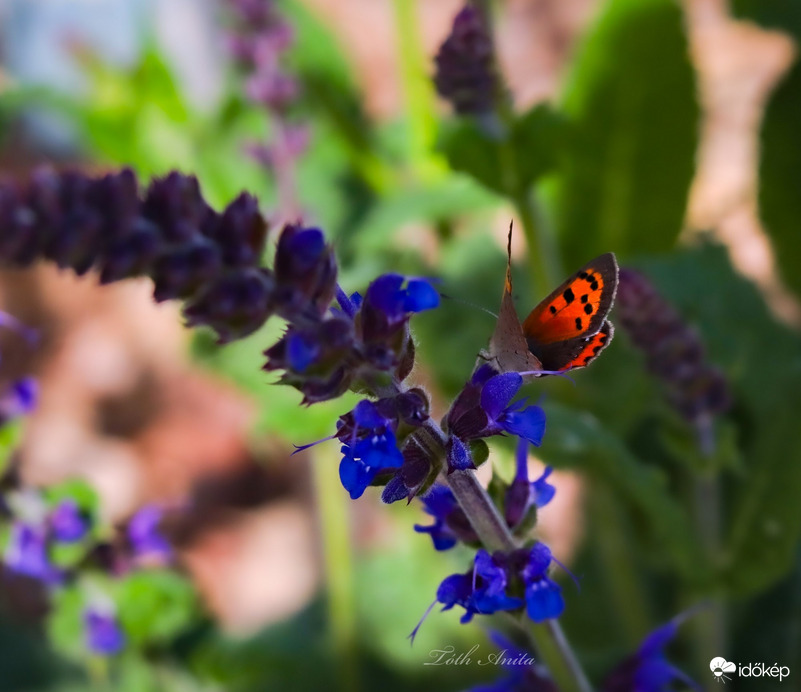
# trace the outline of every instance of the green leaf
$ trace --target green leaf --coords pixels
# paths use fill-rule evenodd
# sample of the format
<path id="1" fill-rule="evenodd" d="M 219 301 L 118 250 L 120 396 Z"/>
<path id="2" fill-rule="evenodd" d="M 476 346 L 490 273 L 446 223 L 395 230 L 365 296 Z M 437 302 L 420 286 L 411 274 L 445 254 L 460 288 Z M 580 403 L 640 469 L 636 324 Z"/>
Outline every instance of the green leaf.
<path id="1" fill-rule="evenodd" d="M 785 30 L 797 39 L 801 39 L 801 4 L 795 0 L 731 0 L 731 6 L 732 14 L 738 18 L 752 20 L 767 28 Z"/>
<path id="2" fill-rule="evenodd" d="M 197 605 L 196 596 L 192 585 L 187 579 L 176 573 L 166 570 L 142 570 L 130 574 L 115 586 L 115 600 L 121 625 L 132 644 L 140 647 L 147 644 L 168 642 L 190 626 L 197 615 Z"/>
<path id="3" fill-rule="evenodd" d="M 475 120 L 464 118 L 445 122 L 441 127 L 437 147 L 446 157 L 452 169 L 468 174 L 487 188 L 503 195 L 514 196 L 527 190 L 534 181 L 554 168 L 564 136 L 564 124 L 560 116 L 547 104 L 539 104 L 516 119 L 508 136 L 492 137 Z"/>
<path id="4" fill-rule="evenodd" d="M 8 468 L 12 455 L 17 447 L 21 438 L 21 422 L 17 420 L 8 422 L 0 426 L 0 478 L 4 475 Z"/>
<path id="5" fill-rule="evenodd" d="M 548 431 L 540 451 L 542 459 L 560 468 L 572 468 L 587 474 L 590 478 L 607 484 L 634 515 L 636 522 L 642 524 L 647 536 L 647 544 L 658 547 L 658 554 L 683 578 L 694 583 L 702 583 L 708 576 L 705 566 L 706 561 L 695 538 L 695 533 L 682 506 L 671 496 L 664 476 L 658 470 L 635 457 L 618 437 L 607 431 L 591 414 L 554 403 L 545 406 L 548 418 Z"/>
<path id="6" fill-rule="evenodd" d="M 597 254 L 612 250 L 622 254 L 663 251 L 672 248 L 681 229 L 694 168 L 699 122 L 695 75 L 691 65 L 681 10 L 673 0 L 609 0 L 583 45 L 566 88 L 563 109 L 572 126 L 559 172 L 546 190 L 567 265 L 578 265 Z"/>
<path id="7" fill-rule="evenodd" d="M 759 178 L 759 203 L 762 219 L 773 244 L 776 260 L 785 283 L 800 296 L 801 294 L 801 216 L 801 197 L 798 193 L 798 181 L 801 176 L 801 135 L 798 130 L 801 119 L 801 61 L 797 60 L 790 71 L 784 78 L 770 100 L 763 121 L 761 135 L 761 156 Z"/>
<path id="8" fill-rule="evenodd" d="M 775 321 L 755 286 L 735 273 L 724 248 L 708 245 L 646 265 L 649 274 L 689 323 L 700 330 L 710 361 L 722 367 L 728 379 L 735 401 L 729 419 L 736 425 L 737 469 L 724 475 L 722 479 L 727 508 L 724 562 L 721 577 L 732 592 L 745 595 L 763 590 L 784 576 L 792 566 L 801 530 L 801 514 L 798 510 L 798 499 L 801 495 L 801 438 L 797 423 L 801 416 L 801 337 Z"/>

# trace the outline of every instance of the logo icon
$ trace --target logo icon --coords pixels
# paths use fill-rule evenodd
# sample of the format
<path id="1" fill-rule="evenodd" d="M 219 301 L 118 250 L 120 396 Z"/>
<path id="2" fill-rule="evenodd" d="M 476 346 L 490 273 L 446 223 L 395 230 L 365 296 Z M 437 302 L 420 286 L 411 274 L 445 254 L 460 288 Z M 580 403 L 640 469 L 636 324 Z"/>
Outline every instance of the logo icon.
<path id="1" fill-rule="evenodd" d="M 732 662 L 728 662 L 722 657 L 715 657 L 710 662 L 710 668 L 717 682 L 721 682 L 725 684 L 726 680 L 730 680 L 732 678 L 726 673 L 735 673 L 737 669 L 736 664 Z"/>

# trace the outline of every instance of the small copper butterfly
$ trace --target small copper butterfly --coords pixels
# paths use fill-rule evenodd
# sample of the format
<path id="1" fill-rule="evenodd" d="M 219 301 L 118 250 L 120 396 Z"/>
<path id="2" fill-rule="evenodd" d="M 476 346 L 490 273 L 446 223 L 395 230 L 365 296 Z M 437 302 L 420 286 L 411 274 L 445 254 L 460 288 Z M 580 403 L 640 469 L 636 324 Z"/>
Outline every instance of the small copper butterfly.
<path id="1" fill-rule="evenodd" d="M 523 322 L 519 320 L 512 297 L 511 256 L 511 230 L 510 226 L 507 251 L 508 258 L 505 285 L 497 324 L 484 358 L 494 362 L 502 372 L 513 371 L 545 375 L 588 366 L 612 340 L 614 331 L 612 323 L 606 319 L 613 304 L 618 284 L 618 265 L 613 253 L 606 253 L 592 260 L 579 269 L 533 309 Z"/>

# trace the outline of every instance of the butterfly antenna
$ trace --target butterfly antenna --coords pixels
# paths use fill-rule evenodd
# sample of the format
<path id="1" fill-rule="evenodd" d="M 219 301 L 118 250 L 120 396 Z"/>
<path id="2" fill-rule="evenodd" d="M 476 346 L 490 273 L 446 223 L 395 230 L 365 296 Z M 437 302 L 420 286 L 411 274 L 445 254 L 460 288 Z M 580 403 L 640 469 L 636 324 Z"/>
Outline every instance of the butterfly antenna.
<path id="1" fill-rule="evenodd" d="M 486 308 L 475 303 L 451 296 L 447 294 L 439 292 L 439 295 L 444 299 L 451 300 L 468 306 L 477 309 L 486 313 L 497 319 L 498 315 Z"/>

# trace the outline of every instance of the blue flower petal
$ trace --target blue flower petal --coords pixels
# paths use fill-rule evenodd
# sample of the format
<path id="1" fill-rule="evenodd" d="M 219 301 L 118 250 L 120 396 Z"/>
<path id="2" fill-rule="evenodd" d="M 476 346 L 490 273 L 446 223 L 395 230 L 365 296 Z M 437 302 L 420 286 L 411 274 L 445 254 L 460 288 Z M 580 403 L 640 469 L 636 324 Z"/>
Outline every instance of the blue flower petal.
<path id="1" fill-rule="evenodd" d="M 428 281 L 421 279 L 410 279 L 405 294 L 404 307 L 406 311 L 415 313 L 430 309 L 436 308 L 439 304 L 439 294 Z"/>
<path id="2" fill-rule="evenodd" d="M 442 484 L 434 484 L 425 495 L 421 497 L 426 512 L 436 517 L 444 518 L 459 505 L 457 501 L 449 487 Z"/>
<path id="3" fill-rule="evenodd" d="M 472 593 L 472 579 L 470 574 L 454 574 L 443 580 L 439 586 L 437 592 L 437 601 L 444 605 L 443 610 L 447 610 L 460 603 L 464 603 L 468 600 Z"/>
<path id="4" fill-rule="evenodd" d="M 124 647 L 125 637 L 116 619 L 113 614 L 100 613 L 90 610 L 84 615 L 88 648 L 94 653 L 102 655 L 112 655 L 117 653 Z"/>
<path id="5" fill-rule="evenodd" d="M 522 386 L 522 378 L 517 372 L 508 372 L 493 377 L 486 382 L 481 392 L 481 407 L 487 414 L 491 420 L 497 420 L 508 404 Z"/>
<path id="6" fill-rule="evenodd" d="M 536 446 L 541 444 L 545 432 L 546 424 L 546 419 L 544 410 L 537 406 L 531 406 L 519 412 L 506 412 L 497 420 L 508 433 L 524 438 Z"/>
<path id="7" fill-rule="evenodd" d="M 551 466 L 547 466 L 541 476 L 531 484 L 534 502 L 538 508 L 542 508 L 552 500 L 556 492 L 556 488 L 546 480 L 553 470 Z"/>
<path id="8" fill-rule="evenodd" d="M 54 536 L 56 540 L 68 543 L 79 541 L 85 536 L 89 528 L 89 524 L 81 514 L 80 510 L 76 502 L 70 499 L 64 499 L 53 511 L 50 516 L 50 525 Z"/>
<path id="9" fill-rule="evenodd" d="M 380 414 L 372 401 L 368 400 L 361 400 L 354 408 L 352 413 L 357 426 L 364 428 L 373 429 L 385 426 L 387 422 Z"/>
<path id="10" fill-rule="evenodd" d="M 561 592 L 561 587 L 555 582 L 546 577 L 527 586 L 525 594 L 526 598 L 527 613 L 530 619 L 538 623 L 549 619 L 558 617 L 563 612 L 565 605 Z"/>
<path id="11" fill-rule="evenodd" d="M 355 460 L 350 456 L 346 454 L 341 461 L 339 469 L 341 483 L 345 489 L 349 492 L 351 499 L 358 499 L 364 492 L 366 488 L 371 482 L 375 474 L 374 470 L 368 469 L 361 463 Z M 343 447 L 344 451 L 348 447 Z"/>
<path id="12" fill-rule="evenodd" d="M 364 300 L 377 310 L 383 313 L 390 319 L 398 318 L 403 312 L 403 295 L 401 289 L 404 280 L 403 276 L 396 274 L 385 274 L 375 279 L 369 286 Z"/>
<path id="13" fill-rule="evenodd" d="M 528 582 L 535 581 L 542 577 L 546 572 L 552 561 L 552 554 L 550 548 L 545 544 L 541 542 L 536 542 L 530 550 L 528 562 L 524 570 L 524 579 Z"/>

